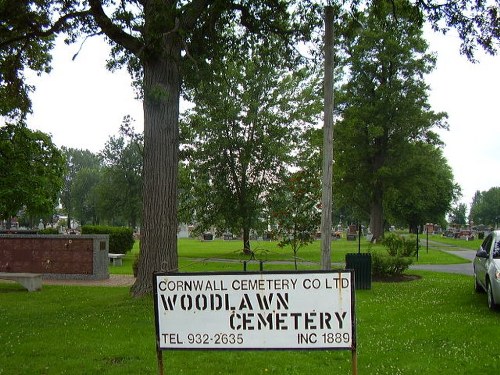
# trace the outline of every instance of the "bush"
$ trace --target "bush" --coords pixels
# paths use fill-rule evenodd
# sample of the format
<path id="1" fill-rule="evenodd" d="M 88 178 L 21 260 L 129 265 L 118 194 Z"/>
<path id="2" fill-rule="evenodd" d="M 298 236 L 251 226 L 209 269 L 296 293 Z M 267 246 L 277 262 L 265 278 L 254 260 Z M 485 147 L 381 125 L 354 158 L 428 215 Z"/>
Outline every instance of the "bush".
<path id="1" fill-rule="evenodd" d="M 44 235 L 56 235 L 60 234 L 58 230 L 54 228 L 46 228 L 37 231 L 37 234 Z"/>
<path id="2" fill-rule="evenodd" d="M 374 252 L 372 254 L 372 275 L 382 277 L 391 277 L 398 276 L 404 273 L 409 267 L 413 262 L 412 258 L 408 257 L 386 255 Z"/>
<path id="3" fill-rule="evenodd" d="M 383 239 L 382 244 L 386 247 L 387 255 L 381 254 L 376 252 L 372 253 L 372 273 L 374 276 L 389 277 L 399 276 L 405 272 L 413 262 L 412 257 L 416 255 L 417 249 L 416 240 L 412 237 L 407 238 L 394 233 L 390 233 Z"/>
<path id="4" fill-rule="evenodd" d="M 109 234 L 109 253 L 125 254 L 132 249 L 134 243 L 133 230 L 130 228 L 121 227 L 103 226 L 93 226 L 87 225 L 82 227 L 82 234 Z"/>
<path id="5" fill-rule="evenodd" d="M 394 233 L 390 233 L 384 237 L 382 243 L 387 249 L 387 251 L 390 256 L 411 257 L 415 256 L 417 251 L 417 247 L 416 240 L 414 236 L 406 237 L 398 235 Z"/>

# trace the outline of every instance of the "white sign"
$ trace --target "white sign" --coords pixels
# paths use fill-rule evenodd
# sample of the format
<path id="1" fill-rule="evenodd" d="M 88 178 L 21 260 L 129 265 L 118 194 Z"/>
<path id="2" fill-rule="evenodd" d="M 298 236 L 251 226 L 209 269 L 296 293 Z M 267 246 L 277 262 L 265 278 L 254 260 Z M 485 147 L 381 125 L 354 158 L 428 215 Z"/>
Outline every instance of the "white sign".
<path id="1" fill-rule="evenodd" d="M 354 300 L 354 291 L 351 271 L 317 271 L 313 272 L 240 273 L 236 274 L 225 273 L 209 274 L 158 274 L 154 275 L 155 289 L 155 309 L 158 346 L 160 350 L 167 349 L 353 349 L 355 345 Z"/>

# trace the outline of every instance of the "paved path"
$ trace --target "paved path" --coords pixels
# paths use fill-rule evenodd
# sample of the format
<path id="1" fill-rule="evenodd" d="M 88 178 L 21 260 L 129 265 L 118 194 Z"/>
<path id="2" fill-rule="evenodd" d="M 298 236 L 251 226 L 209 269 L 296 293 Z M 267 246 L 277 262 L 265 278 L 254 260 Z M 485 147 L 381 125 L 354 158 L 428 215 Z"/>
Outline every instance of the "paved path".
<path id="1" fill-rule="evenodd" d="M 135 277 L 132 275 L 119 275 L 111 274 L 109 279 L 103 280 L 72 280 L 50 279 L 43 279 L 42 285 L 61 285 L 84 286 L 96 286 L 119 287 L 128 287 L 132 286 L 135 281 Z"/>
<path id="2" fill-rule="evenodd" d="M 455 273 L 463 274 L 468 275 L 473 275 L 473 270 L 472 261 L 475 257 L 476 251 L 468 249 L 462 248 L 458 248 L 455 246 L 432 241 L 429 241 L 429 248 L 439 249 L 446 252 L 468 260 L 469 263 L 456 264 L 444 265 L 425 265 L 413 264 L 409 269 L 422 270 L 427 270 L 440 272 Z M 426 240 L 421 241 L 420 251 L 425 248 L 426 244 L 427 244 Z"/>

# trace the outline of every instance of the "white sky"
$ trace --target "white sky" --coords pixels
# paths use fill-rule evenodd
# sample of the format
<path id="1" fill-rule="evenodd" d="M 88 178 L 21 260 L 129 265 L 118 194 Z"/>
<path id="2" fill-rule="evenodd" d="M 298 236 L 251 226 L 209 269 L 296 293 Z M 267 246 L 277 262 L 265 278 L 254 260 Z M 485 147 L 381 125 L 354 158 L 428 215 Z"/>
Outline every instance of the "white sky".
<path id="1" fill-rule="evenodd" d="M 135 100 L 128 73 L 124 70 L 112 73 L 104 68 L 109 49 L 103 42 L 97 39 L 89 39 L 84 45 L 77 58 L 72 62 L 72 57 L 78 51 L 79 45 L 66 46 L 62 42 L 56 47 L 53 63 L 53 71 L 48 75 L 33 78 L 32 83 L 37 87 L 33 97 L 33 115 L 27 120 L 30 127 L 51 134 L 55 145 L 84 149 L 96 152 L 101 151 L 109 137 L 117 135 L 124 115 L 131 115 L 136 121 L 134 125 L 137 131 L 143 131 L 142 103 Z M 500 164 L 500 126 L 499 122 L 500 56 L 492 57 L 479 54 L 480 64 L 473 64 L 459 54 L 459 39 L 451 35 L 443 36 L 429 32 L 430 50 L 438 53 L 437 69 L 426 80 L 431 87 L 430 102 L 434 111 L 448 112 L 450 131 L 439 132 L 445 144 L 444 154 L 453 170 L 455 181 L 462 187 L 463 201 L 468 207 L 476 190 L 485 191 L 500 184 L 496 169 Z"/>

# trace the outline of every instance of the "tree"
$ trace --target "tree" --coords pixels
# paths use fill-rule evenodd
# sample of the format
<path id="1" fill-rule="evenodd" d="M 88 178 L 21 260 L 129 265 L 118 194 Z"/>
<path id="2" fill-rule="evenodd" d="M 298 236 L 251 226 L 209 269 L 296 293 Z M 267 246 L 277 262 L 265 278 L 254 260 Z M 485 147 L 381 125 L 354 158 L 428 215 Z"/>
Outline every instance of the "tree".
<path id="1" fill-rule="evenodd" d="M 74 215 L 81 225 L 91 224 L 96 225 L 100 223 L 100 219 L 98 215 L 99 194 L 98 187 L 102 177 L 102 168 L 89 168 L 85 167 L 78 171 L 72 183 L 72 189 L 71 204 L 74 209 Z"/>
<path id="2" fill-rule="evenodd" d="M 488 191 L 476 192 L 473 203 L 471 206 L 469 219 L 477 224 L 483 224 L 498 228 L 498 224 L 500 223 L 500 187 L 491 187 Z"/>
<path id="3" fill-rule="evenodd" d="M 459 203 L 459 204 L 451 208 L 449 216 L 449 219 L 452 224 L 464 225 L 467 224 L 467 218 L 466 214 L 467 210 L 467 206 L 463 203 Z"/>
<path id="4" fill-rule="evenodd" d="M 276 184 L 270 193 L 269 206 L 270 223 L 272 227 L 273 238 L 279 238 L 278 246 L 284 247 L 289 245 L 293 251 L 295 270 L 297 270 L 297 255 L 300 248 L 314 241 L 320 225 L 320 215 L 321 197 L 320 176 L 307 170 L 300 170 L 289 175 L 289 177 L 282 182 Z"/>
<path id="5" fill-rule="evenodd" d="M 103 162 L 103 173 L 101 181 L 98 187 L 100 197 L 98 210 L 101 218 L 127 225 L 133 228 L 139 224 L 142 199 L 142 156 L 141 152 L 142 148 L 142 144 L 138 143 L 132 137 L 127 137 L 125 129 L 122 129 L 119 137 L 110 137 L 106 143 L 104 149 L 100 154 Z"/>
<path id="6" fill-rule="evenodd" d="M 237 47 L 231 37 L 243 29 L 249 30 L 264 43 L 268 35 L 277 33 L 283 36 L 283 45 L 293 46 L 299 38 L 308 37 L 311 29 L 303 25 L 317 24 L 313 1 L 251 0 L 193 0 L 189 1 L 161 0 L 133 0 L 116 2 L 105 0 L 72 1 L 68 0 L 25 1 L 5 0 L 0 3 L 0 73 L 2 77 L 0 84 L 0 114 L 23 118 L 30 110 L 29 93 L 33 88 L 26 85 L 23 73 L 25 67 L 40 73 L 50 70 L 50 53 L 55 35 L 66 33 L 68 42 L 74 42 L 85 36 L 104 35 L 113 47 L 109 68 L 126 66 L 136 80 L 144 102 L 144 192 L 141 251 L 138 278 L 132 290 L 136 296 L 151 292 L 153 287 L 151 275 L 153 271 L 177 269 L 176 229 L 178 153 L 178 132 L 179 100 L 182 85 L 208 65 L 213 56 L 222 56 L 229 47 Z M 457 27 L 467 48 L 478 44 L 493 52 L 495 40 L 499 38 L 497 30 L 499 16 L 495 9 L 484 2 L 442 3 L 430 0 L 415 3 L 422 13 L 416 13 L 420 21 L 426 13 L 436 26 L 443 18 L 444 25 Z M 353 8 L 359 7 L 359 1 L 352 1 Z"/>
<path id="7" fill-rule="evenodd" d="M 446 222 L 445 215 L 451 208 L 451 204 L 460 196 L 460 188 L 454 183 L 452 171 L 442 153 L 441 149 L 434 145 L 421 142 L 408 144 L 408 150 L 401 154 L 401 159 L 398 165 L 392 166 L 390 175 L 391 181 L 385 194 L 384 205 L 384 210 L 388 219 L 392 224 L 408 225 L 411 233 L 416 233 L 419 226 L 429 222 L 442 224 Z"/>
<path id="8" fill-rule="evenodd" d="M 24 208 L 29 215 L 53 215 L 58 195 L 63 183 L 63 177 L 65 162 L 61 153 L 52 142 L 50 136 L 40 131 L 32 131 L 26 127 L 7 124 L 0 129 L 0 218 L 7 220 L 10 224 L 10 218 L 16 215 L 18 211 Z"/>
<path id="9" fill-rule="evenodd" d="M 272 182 L 279 180 L 293 163 L 292 152 L 298 143 L 300 134 L 315 122 L 320 111 L 320 105 L 314 92 L 317 83 L 304 68 L 289 69 L 290 62 L 283 59 L 284 54 L 278 39 L 268 38 L 266 45 L 260 45 L 258 41 L 237 50 L 228 51 L 223 61 L 212 61 L 214 71 L 210 82 L 200 84 L 188 92 L 190 98 L 196 105 L 186 117 L 184 126 L 186 137 L 183 145 L 194 185 L 192 207 L 195 222 L 200 233 L 214 227 L 243 235 L 243 248 L 245 253 L 250 254 L 250 230 L 262 230 L 265 223 L 263 211 L 267 186 Z"/>
<path id="10" fill-rule="evenodd" d="M 396 186 L 400 183 L 394 177 L 394 170 L 402 167 L 409 144 L 418 142 L 437 143 L 437 135 L 431 131 L 432 126 L 444 127 L 444 114 L 432 112 L 428 103 L 427 86 L 422 77 L 434 67 L 434 58 L 427 53 L 427 44 L 422 37 L 422 24 L 414 21 L 415 10 L 402 0 L 396 16 L 390 2 L 374 2 L 364 14 L 360 14 L 353 27 L 352 42 L 347 45 L 349 76 L 344 87 L 344 95 L 338 100 L 342 109 L 342 119 L 336 127 L 335 145 L 336 177 L 336 194 L 370 216 L 370 228 L 375 241 L 383 235 L 385 193 Z"/>
<path id="11" fill-rule="evenodd" d="M 75 200 L 78 202 L 78 197 L 73 198 L 74 193 L 73 190 L 73 184 L 80 170 L 85 168 L 92 169 L 98 169 L 100 166 L 100 161 L 97 155 L 88 150 L 75 149 L 62 147 L 62 152 L 66 161 L 66 170 L 64 178 L 64 184 L 60 196 L 61 204 L 67 215 L 67 227 L 70 228 L 74 212 L 74 208 L 73 204 Z"/>

